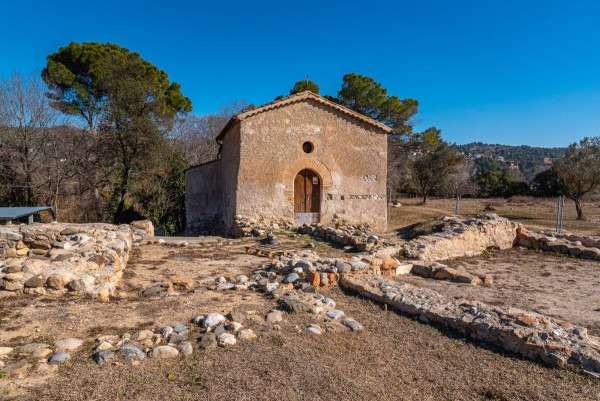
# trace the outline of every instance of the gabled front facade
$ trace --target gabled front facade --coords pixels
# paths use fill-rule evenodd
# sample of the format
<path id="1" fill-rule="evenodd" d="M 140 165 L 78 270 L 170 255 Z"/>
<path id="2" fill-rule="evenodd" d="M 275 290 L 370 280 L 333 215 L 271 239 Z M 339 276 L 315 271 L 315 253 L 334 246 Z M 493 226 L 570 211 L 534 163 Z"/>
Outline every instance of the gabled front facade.
<path id="1" fill-rule="evenodd" d="M 186 171 L 186 203 L 188 228 L 194 231 L 214 231 L 217 226 L 227 231 L 231 229 L 235 216 L 277 222 L 286 221 L 297 225 L 316 222 L 327 224 L 338 222 L 354 224 L 367 223 L 377 229 L 383 229 L 387 222 L 386 206 L 387 138 L 390 128 L 308 91 L 235 115 L 217 139 L 221 146 L 219 158 L 213 162 L 191 168 Z"/>

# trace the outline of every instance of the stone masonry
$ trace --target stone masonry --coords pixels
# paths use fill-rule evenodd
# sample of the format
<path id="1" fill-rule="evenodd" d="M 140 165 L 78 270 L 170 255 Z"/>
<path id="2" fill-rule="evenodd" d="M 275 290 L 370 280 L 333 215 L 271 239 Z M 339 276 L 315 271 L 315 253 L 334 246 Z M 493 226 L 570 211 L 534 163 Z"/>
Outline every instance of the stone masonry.
<path id="1" fill-rule="evenodd" d="M 231 232 L 235 220 L 245 219 L 264 220 L 298 225 L 295 179 L 302 171 L 310 171 L 315 177 L 311 213 L 320 223 L 327 224 L 338 222 L 345 224 L 369 223 L 374 229 L 383 229 L 386 225 L 387 136 L 392 131 L 389 127 L 310 92 L 305 92 L 234 115 L 217 139 L 222 148 L 217 160 L 186 170 L 186 202 L 187 224 L 193 232 Z"/>
<path id="2" fill-rule="evenodd" d="M 567 322 L 562 322 L 534 313 L 512 308 L 499 308 L 481 302 L 449 298 L 429 289 L 420 288 L 404 282 L 387 279 L 380 276 L 365 275 L 356 277 L 346 276 L 341 277 L 340 285 L 358 292 L 365 297 L 387 304 L 405 313 L 416 315 L 423 321 L 430 321 L 443 324 L 478 339 L 500 345 L 505 349 L 517 353 L 534 360 L 538 359 L 549 365 L 575 364 L 581 366 L 585 373 L 600 378 L 600 340 L 588 334 L 586 328 L 574 326 Z"/>
<path id="3" fill-rule="evenodd" d="M 147 235 L 146 230 L 139 228 L 132 229 L 129 225 L 116 226 L 108 224 L 63 224 L 54 223 L 16 226 L 7 226 L 0 234 L 0 292 L 8 293 L 45 294 L 63 294 L 69 292 L 87 294 L 97 299 L 108 300 L 109 296 L 114 294 L 116 282 L 120 279 L 127 262 L 132 245 Z M 132 226 L 143 227 L 152 232 L 152 223 L 147 222 L 135 222 Z"/>

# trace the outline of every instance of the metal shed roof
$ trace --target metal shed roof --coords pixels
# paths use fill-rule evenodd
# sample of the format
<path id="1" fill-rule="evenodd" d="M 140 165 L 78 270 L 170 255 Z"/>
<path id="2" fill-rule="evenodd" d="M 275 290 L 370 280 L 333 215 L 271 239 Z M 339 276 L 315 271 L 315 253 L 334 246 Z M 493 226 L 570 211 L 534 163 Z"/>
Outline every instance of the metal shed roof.
<path id="1" fill-rule="evenodd" d="M 51 209 L 48 205 L 44 207 L 0 207 L 0 219 L 13 219 L 34 214 L 38 212 Z"/>

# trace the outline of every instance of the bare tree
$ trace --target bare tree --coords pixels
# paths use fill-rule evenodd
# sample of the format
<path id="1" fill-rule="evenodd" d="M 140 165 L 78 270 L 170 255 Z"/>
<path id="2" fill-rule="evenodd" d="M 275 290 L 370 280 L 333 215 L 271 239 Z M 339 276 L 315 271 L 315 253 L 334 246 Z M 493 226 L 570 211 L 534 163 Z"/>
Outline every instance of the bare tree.
<path id="1" fill-rule="evenodd" d="M 172 147 L 182 155 L 189 164 L 194 165 L 205 163 L 216 159 L 218 151 L 218 145 L 215 139 L 233 115 L 251 106 L 249 103 L 243 100 L 234 100 L 228 104 L 221 106 L 216 114 L 208 114 L 200 116 L 190 115 L 179 118 L 175 122 L 169 134 L 169 139 Z"/>
<path id="2" fill-rule="evenodd" d="M 583 221 L 584 217 L 581 205 L 581 198 L 595 190 L 600 184 L 600 137 L 593 138 L 585 138 L 578 143 L 571 144 L 567 150 L 563 159 L 556 161 L 553 166 L 558 176 L 560 183 L 568 197 L 570 197 L 575 203 L 578 219 Z"/>
<path id="3" fill-rule="evenodd" d="M 45 165 L 44 160 L 44 154 L 51 141 L 52 128 L 60 123 L 61 114 L 50 106 L 45 94 L 46 88 L 42 80 L 34 73 L 26 76 L 19 72 L 15 72 L 11 76 L 0 79 L 0 124 L 4 127 L 0 141 L 0 165 L 0 173 L 9 174 L 1 177 L 5 185 L 20 189 L 23 204 L 32 205 L 39 201 L 39 189 L 45 184 L 45 180 L 41 179 Z"/>

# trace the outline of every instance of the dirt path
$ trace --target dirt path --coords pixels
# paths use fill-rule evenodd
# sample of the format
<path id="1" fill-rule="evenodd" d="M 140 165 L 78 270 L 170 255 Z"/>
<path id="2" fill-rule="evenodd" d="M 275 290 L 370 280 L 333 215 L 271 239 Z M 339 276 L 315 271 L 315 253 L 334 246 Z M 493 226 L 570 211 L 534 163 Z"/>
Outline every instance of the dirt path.
<path id="1" fill-rule="evenodd" d="M 476 271 L 491 274 L 494 280 L 493 285 L 488 287 L 463 284 L 440 280 L 428 279 L 413 275 L 401 276 L 400 280 L 410 282 L 416 285 L 429 288 L 450 297 L 475 299 L 493 305 L 514 307 L 537 312 L 558 319 L 587 327 L 592 335 L 600 335 L 600 294 L 598 290 L 600 283 L 600 262 L 584 260 L 541 252 L 512 249 L 503 251 L 497 251 L 470 258 L 457 258 L 443 263 L 455 266 L 462 265 L 469 271 Z"/>

